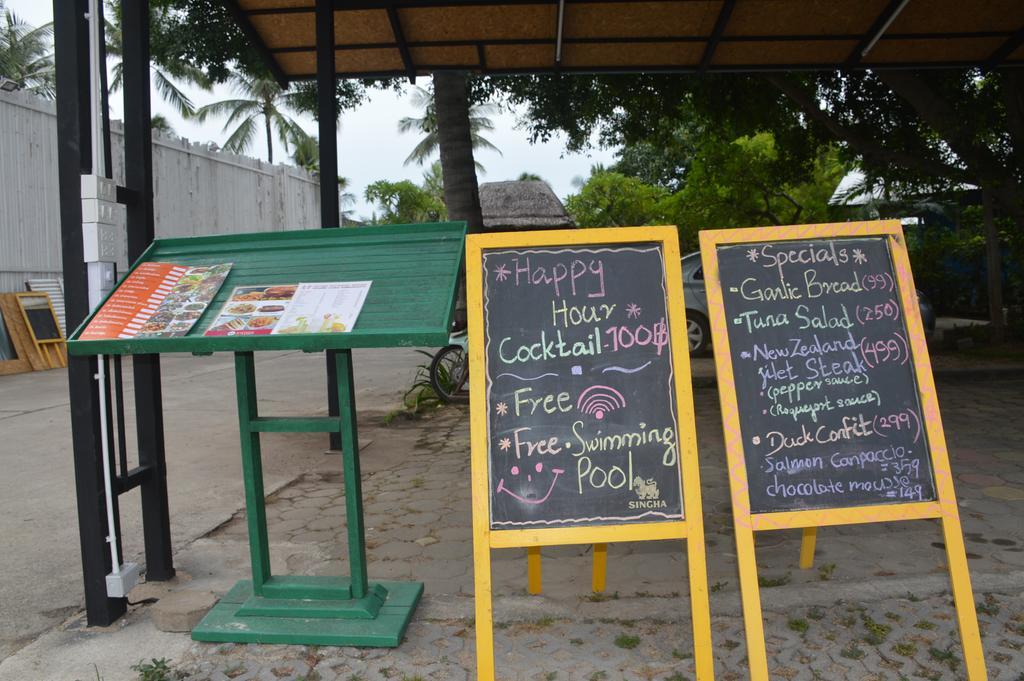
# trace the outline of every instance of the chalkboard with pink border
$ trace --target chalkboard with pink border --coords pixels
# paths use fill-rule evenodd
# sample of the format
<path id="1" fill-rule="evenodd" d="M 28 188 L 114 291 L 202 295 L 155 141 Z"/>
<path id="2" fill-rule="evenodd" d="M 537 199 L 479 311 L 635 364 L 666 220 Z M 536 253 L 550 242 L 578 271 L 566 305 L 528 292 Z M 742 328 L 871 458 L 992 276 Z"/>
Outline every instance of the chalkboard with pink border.
<path id="1" fill-rule="evenodd" d="M 683 512 L 679 459 L 678 424 L 663 250 L 658 242 L 585 246 L 486 249 L 482 254 L 490 524 L 493 529 L 614 524 L 682 520 Z"/>

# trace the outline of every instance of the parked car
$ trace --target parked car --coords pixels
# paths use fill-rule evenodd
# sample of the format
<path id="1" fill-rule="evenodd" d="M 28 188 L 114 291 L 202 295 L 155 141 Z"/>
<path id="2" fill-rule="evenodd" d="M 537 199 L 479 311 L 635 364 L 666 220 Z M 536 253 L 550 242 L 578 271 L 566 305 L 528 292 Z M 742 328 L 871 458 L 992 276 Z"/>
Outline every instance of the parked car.
<path id="1" fill-rule="evenodd" d="M 705 354 L 710 347 L 711 341 L 707 298 L 702 263 L 699 252 L 693 252 L 681 258 L 687 333 L 690 354 L 694 356 Z"/>
<path id="2" fill-rule="evenodd" d="M 687 336 L 691 357 L 705 354 L 711 345 L 711 341 L 705 282 L 700 252 L 695 252 L 686 255 L 681 258 L 685 310 L 687 325 Z M 936 326 L 936 317 L 933 306 L 922 291 L 916 290 L 920 312 L 926 336 L 931 339 Z"/>

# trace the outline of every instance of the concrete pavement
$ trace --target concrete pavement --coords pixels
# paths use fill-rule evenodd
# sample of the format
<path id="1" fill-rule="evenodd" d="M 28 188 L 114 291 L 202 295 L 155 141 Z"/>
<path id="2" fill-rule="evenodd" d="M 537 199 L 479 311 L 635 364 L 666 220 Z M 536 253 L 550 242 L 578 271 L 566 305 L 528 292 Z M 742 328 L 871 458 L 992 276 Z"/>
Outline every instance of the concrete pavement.
<path id="1" fill-rule="evenodd" d="M 4 616 L 0 617 L 0 661 L 83 606 L 66 371 L 55 370 L 0 377 L 0 534 L 4 544 L 0 556 L 0 600 Z M 172 538 L 177 551 L 225 521 L 243 504 L 232 355 L 221 354 L 205 357 L 166 355 L 163 360 L 165 423 Z M 267 413 L 287 414 L 324 413 L 326 409 L 326 377 L 323 354 L 259 353 L 256 361 L 262 409 Z M 423 358 L 410 349 L 355 351 L 357 398 L 362 418 L 379 425 L 381 415 L 396 405 Z M 325 435 L 270 435 L 264 438 L 266 487 L 272 491 L 307 472 L 333 467 L 337 458 L 324 455 Z M 120 497 L 125 556 L 141 563 L 142 543 L 138 490 Z M 128 424 L 133 423 L 131 380 L 126 361 Z"/>

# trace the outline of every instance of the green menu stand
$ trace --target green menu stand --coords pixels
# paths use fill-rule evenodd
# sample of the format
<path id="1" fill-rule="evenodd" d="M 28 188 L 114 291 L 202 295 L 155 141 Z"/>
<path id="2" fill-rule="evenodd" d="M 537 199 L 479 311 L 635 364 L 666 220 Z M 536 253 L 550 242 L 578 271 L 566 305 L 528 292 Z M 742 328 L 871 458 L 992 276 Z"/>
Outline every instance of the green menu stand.
<path id="1" fill-rule="evenodd" d="M 191 632 L 198 641 L 397 647 L 424 590 L 421 582 L 369 581 L 367 571 L 353 374 L 352 347 L 444 346 L 448 341 L 466 229 L 464 223 L 429 224 L 313 230 L 156 240 L 134 266 L 151 260 L 192 266 L 231 262 L 232 269 L 216 297 L 186 337 L 78 341 L 91 316 L 71 337 L 68 351 L 74 355 L 233 352 L 252 578 L 238 582 Z M 350 576 L 292 576 L 271 574 L 260 444 L 261 432 L 338 432 L 341 438 Z M 236 286 L 367 280 L 373 282 L 354 329 L 347 333 L 207 337 L 203 335 Z M 283 417 L 258 414 L 254 352 L 262 350 L 335 351 L 339 416 Z"/>

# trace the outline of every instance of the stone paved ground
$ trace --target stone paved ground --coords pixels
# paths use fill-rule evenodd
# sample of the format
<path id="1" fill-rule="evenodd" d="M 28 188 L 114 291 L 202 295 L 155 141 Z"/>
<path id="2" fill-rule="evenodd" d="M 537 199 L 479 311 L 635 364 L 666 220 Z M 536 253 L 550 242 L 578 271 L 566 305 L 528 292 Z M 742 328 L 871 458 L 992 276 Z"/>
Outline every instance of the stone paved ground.
<path id="1" fill-rule="evenodd" d="M 405 459 L 363 476 L 370 578 L 424 580 L 427 594 L 403 645 L 396 651 L 196 644 L 179 668 L 195 679 L 452 679 L 473 678 L 472 582 L 467 415 L 464 409 L 449 408 L 423 421 L 393 425 L 413 436 Z M 941 592 L 946 567 L 938 525 L 930 521 L 827 528 L 820 532 L 816 569 L 797 570 L 798 531 L 760 533 L 757 540 L 759 572 L 767 581 L 804 596 L 773 612 L 773 591 L 762 591 L 774 678 L 839 679 L 964 678 L 952 608 Z M 506 679 L 692 679 L 686 625 L 673 608 L 686 608 L 686 565 L 681 547 L 672 541 L 611 545 L 606 599 L 589 596 L 589 546 L 544 549 L 544 596 L 531 598 L 556 614 L 503 620 L 501 599 L 523 599 L 526 583 L 524 550 L 494 551 L 494 591 L 498 603 L 496 643 L 499 668 Z M 974 583 L 994 586 L 989 602 L 979 595 L 990 678 L 1024 681 L 1024 597 L 1007 587 L 1024 568 L 1024 379 L 940 383 L 940 394 Z M 718 605 L 737 602 L 735 561 L 716 391 L 705 387 L 695 392 L 717 666 L 721 678 L 744 678 L 745 648 L 738 608 Z M 272 559 L 277 572 L 295 574 L 346 574 L 342 481 L 337 473 L 307 475 L 269 497 L 267 509 Z M 248 561 L 244 514 L 240 514 L 189 549 L 227 557 L 215 588 L 222 590 L 247 573 Z M 928 597 L 915 597 L 905 585 L 919 584 Z"/>
<path id="2" fill-rule="evenodd" d="M 370 578 L 424 580 L 428 593 L 472 595 L 471 530 L 467 411 L 451 406 L 427 420 L 396 426 L 416 430 L 420 437 L 406 457 L 389 468 L 364 476 L 363 490 Z M 941 385 L 944 418 L 972 572 L 1000 574 L 1024 569 L 1024 474 L 1024 419 L 1006 418 L 1010 414 L 1024 414 L 1024 380 Z M 759 565 L 767 578 L 817 583 L 825 570 L 832 581 L 862 580 L 867 575 L 879 578 L 945 574 L 943 546 L 937 524 L 925 521 L 826 528 L 820 531 L 816 571 L 794 570 L 801 537 L 797 531 L 759 533 L 757 539 Z M 347 574 L 344 535 L 343 483 L 339 472 L 309 475 L 269 497 L 267 514 L 272 553 L 294 574 Z M 716 391 L 698 388 L 696 402 L 710 579 L 712 583 L 735 582 L 732 524 Z M 673 541 L 611 545 L 608 578 L 609 588 L 624 595 L 640 593 L 666 594 L 679 591 L 679 580 L 685 569 L 684 555 Z M 544 577 L 547 596 L 558 599 L 561 592 L 576 593 L 580 575 L 589 571 L 589 545 L 545 549 Z M 499 595 L 522 593 L 525 585 L 523 550 L 506 550 L 494 552 L 495 591 Z M 203 541 L 247 543 L 244 511 Z"/>
<path id="3" fill-rule="evenodd" d="M 950 601 L 945 596 L 912 600 L 908 597 L 870 604 L 833 603 L 802 608 L 787 614 L 769 612 L 766 616 L 770 672 L 777 679 L 874 681 L 905 679 L 950 679 L 965 678 Z M 508 680 L 596 681 L 603 679 L 678 681 L 695 678 L 688 624 L 654 619 L 629 620 L 608 618 L 571 620 L 539 618 L 502 625 L 495 630 L 497 678 Z M 196 644 L 188 656 L 174 667 L 184 679 L 217 681 L 276 680 L 336 681 L 443 681 L 475 678 L 474 633 L 470 620 L 418 620 L 410 626 L 404 643 L 396 650 L 226 644 Z M 981 620 L 990 680 L 1018 681 L 1024 674 L 1024 597 L 991 595 L 982 598 Z M 741 618 L 732 616 L 713 619 L 716 677 L 722 681 L 738 681 L 747 677 Z"/>

